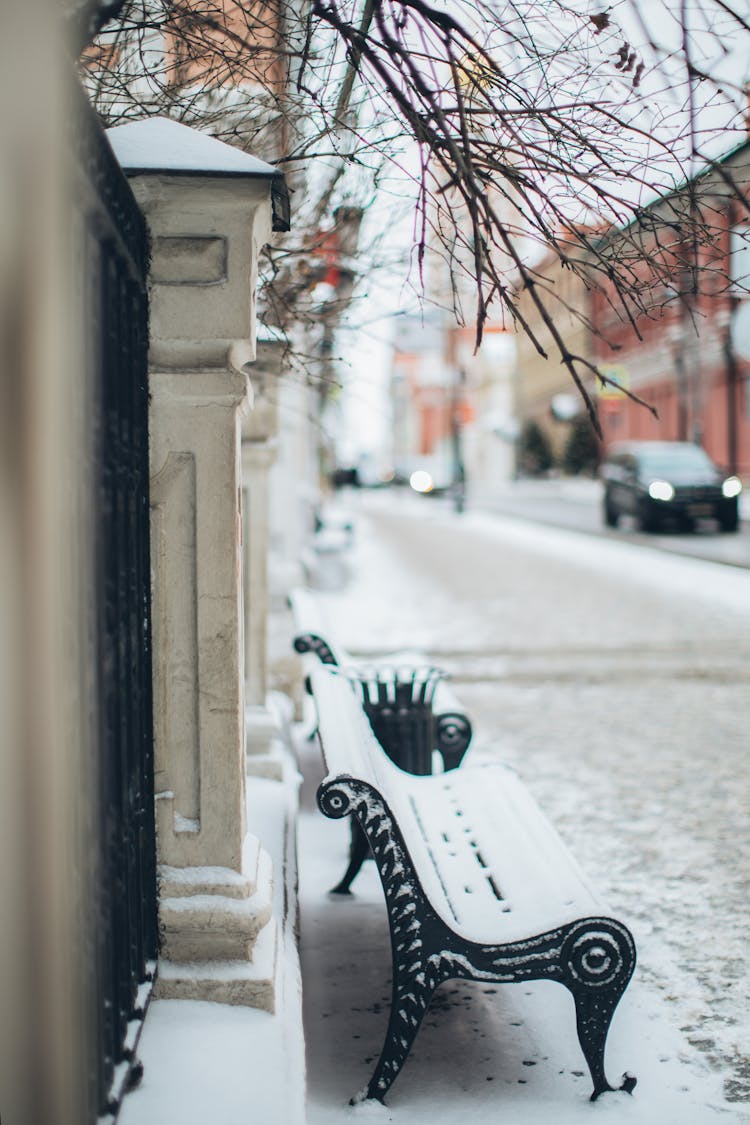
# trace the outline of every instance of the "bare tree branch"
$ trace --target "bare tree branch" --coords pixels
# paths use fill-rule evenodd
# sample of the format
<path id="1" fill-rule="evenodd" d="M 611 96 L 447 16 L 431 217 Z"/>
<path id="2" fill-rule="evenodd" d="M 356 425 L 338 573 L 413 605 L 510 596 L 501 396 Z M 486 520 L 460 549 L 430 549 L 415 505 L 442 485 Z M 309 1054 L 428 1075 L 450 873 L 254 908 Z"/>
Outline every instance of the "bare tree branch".
<path id="1" fill-rule="evenodd" d="M 112 0 L 112 17 L 84 59 L 84 70 L 98 108 L 108 123 L 164 111 L 284 164 L 292 181 L 305 178 L 300 207 L 311 236 L 297 255 L 275 260 L 272 285 L 288 289 L 275 307 L 302 317 L 315 270 L 315 233 L 333 224 L 336 207 L 364 199 L 388 164 L 397 165 L 410 144 L 417 155 L 410 175 L 414 201 L 414 265 L 423 287 L 427 257 L 437 254 L 445 261 L 457 317 L 473 290 L 475 345 L 480 347 L 487 318 L 510 318 L 545 351 L 517 303 L 524 290 L 595 421 L 595 407 L 585 387 L 592 372 L 585 359 L 568 351 L 556 323 L 559 299 L 554 287 L 541 284 L 534 265 L 548 251 L 637 330 L 641 316 L 655 316 L 668 300 L 692 301 L 701 247 L 710 246 L 717 234 L 695 165 L 704 164 L 746 211 L 747 190 L 708 148 L 701 115 L 705 107 L 723 107 L 726 123 L 739 127 L 742 115 L 738 91 L 712 77 L 705 43 L 727 50 L 708 16 L 717 13 L 742 37 L 750 28 L 733 0 L 679 0 L 678 8 L 663 6 L 678 37 L 660 44 L 648 26 L 652 13 L 632 3 L 630 35 L 618 27 L 611 11 L 584 15 L 564 0 L 456 0 L 450 8 L 423 0 L 313 0 L 301 14 L 291 0 Z M 650 207 L 650 202 L 683 182 L 690 182 L 688 208 Z M 693 263 L 684 269 L 685 284 L 672 286 L 676 249 Z M 614 227 L 621 232 L 616 242 L 603 237 Z"/>

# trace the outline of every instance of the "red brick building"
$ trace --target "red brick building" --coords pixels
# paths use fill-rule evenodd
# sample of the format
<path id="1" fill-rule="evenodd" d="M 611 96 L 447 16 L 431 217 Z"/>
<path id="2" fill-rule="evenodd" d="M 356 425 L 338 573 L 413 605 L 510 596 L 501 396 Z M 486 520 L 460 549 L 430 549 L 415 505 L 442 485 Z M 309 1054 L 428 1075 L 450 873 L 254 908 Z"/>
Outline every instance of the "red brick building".
<path id="1" fill-rule="evenodd" d="M 633 322 L 627 317 L 610 281 L 592 291 L 593 358 L 602 371 L 657 409 L 658 419 L 642 406 L 608 387 L 600 393 L 600 411 L 605 443 L 623 439 L 691 440 L 702 444 L 712 458 L 729 471 L 750 477 L 750 144 L 746 141 L 689 183 L 648 207 L 637 222 L 608 235 L 600 244 L 601 255 L 627 259 L 639 290 L 639 301 L 627 303 Z M 658 255 L 667 268 L 656 277 L 650 263 Z M 697 246 L 690 237 L 697 217 L 702 237 Z M 645 248 L 645 261 L 638 258 Z"/>

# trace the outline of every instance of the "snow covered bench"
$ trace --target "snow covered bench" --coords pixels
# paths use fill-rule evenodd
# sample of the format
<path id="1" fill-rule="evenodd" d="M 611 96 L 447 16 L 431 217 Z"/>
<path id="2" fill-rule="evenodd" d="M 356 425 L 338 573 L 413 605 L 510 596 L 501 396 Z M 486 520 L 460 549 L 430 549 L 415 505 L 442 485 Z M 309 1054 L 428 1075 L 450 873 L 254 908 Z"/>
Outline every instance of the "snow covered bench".
<path id="1" fill-rule="evenodd" d="M 311 674 L 318 707 L 319 732 L 328 774 L 318 789 L 318 803 L 325 816 L 338 819 L 350 815 L 359 825 L 373 854 L 384 890 L 391 934 L 393 977 L 390 1017 L 383 1049 L 364 1096 L 382 1101 L 406 1060 L 435 989 L 453 977 L 502 983 L 550 980 L 566 985 L 574 998 L 578 1038 L 593 1080 L 592 1101 L 611 1087 L 604 1074 L 604 1052 L 610 1021 L 635 967 L 635 946 L 627 927 L 604 912 L 581 870 L 514 772 L 502 764 L 478 765 L 431 776 L 413 776 L 395 767 L 377 742 L 350 683 L 335 670 L 319 667 Z M 620 1088 L 631 1092 L 636 1079 L 626 1075 Z"/>
<path id="2" fill-rule="evenodd" d="M 324 664 L 337 666 L 361 673 L 372 681 L 370 696 L 373 700 L 378 689 L 378 678 L 387 670 L 397 674 L 401 671 L 418 669 L 421 676 L 429 666 L 423 654 L 412 652 L 400 652 L 381 657 L 375 662 L 355 659 L 334 638 L 321 613 L 318 601 L 313 592 L 302 588 L 296 588 L 289 594 L 289 603 L 292 610 L 295 624 L 294 649 L 302 655 L 313 654 Z M 439 679 L 435 685 L 432 706 L 435 722 L 435 749 L 442 759 L 444 770 L 454 769 L 459 765 L 470 743 L 472 735 L 471 723 L 461 704 L 444 680 Z M 433 772 L 430 768 L 418 772 Z"/>

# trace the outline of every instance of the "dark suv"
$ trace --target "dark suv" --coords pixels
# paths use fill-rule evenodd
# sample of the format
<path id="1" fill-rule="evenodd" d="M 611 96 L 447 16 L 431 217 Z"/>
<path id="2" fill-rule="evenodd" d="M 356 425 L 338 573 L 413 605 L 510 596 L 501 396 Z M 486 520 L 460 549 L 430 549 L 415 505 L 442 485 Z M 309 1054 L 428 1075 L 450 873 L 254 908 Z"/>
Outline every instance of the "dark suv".
<path id="1" fill-rule="evenodd" d="M 743 486 L 736 476 L 725 476 L 701 448 L 689 442 L 634 441 L 612 445 L 600 469 L 604 484 L 603 514 L 605 523 L 611 527 L 616 526 L 622 514 L 634 517 L 642 531 L 654 531 L 663 522 L 671 518 L 677 520 L 683 527 L 693 527 L 695 519 L 710 518 L 716 519 L 724 532 L 735 532 L 738 527 L 738 498 Z"/>

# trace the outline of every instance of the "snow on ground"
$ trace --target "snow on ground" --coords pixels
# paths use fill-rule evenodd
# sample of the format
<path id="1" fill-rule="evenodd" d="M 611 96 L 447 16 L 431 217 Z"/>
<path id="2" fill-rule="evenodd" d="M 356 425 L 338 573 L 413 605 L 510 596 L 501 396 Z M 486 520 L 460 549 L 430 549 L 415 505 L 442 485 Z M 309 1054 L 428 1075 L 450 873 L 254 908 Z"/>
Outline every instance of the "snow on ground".
<path id="1" fill-rule="evenodd" d="M 141 1086 L 126 1096 L 117 1125 L 246 1125 L 256 1121 L 271 1125 L 304 1125 L 304 1048 L 301 1018 L 299 967 L 296 943 L 296 912 L 293 905 L 278 936 L 277 1009 L 274 1014 L 245 1007 L 186 1000 L 151 1000 L 137 1054 L 145 1067 Z M 299 776 L 292 760 L 287 761 L 284 782 L 249 777 L 248 823 L 272 856 L 276 878 L 274 888 L 274 911 L 277 918 L 285 917 L 285 899 L 294 898 L 296 878 L 294 855 L 289 855 L 289 821 L 296 813 Z"/>
<path id="2" fill-rule="evenodd" d="M 306 1109 L 302 1108 L 304 1067 L 292 912 L 282 948 L 277 1015 L 185 1001 L 155 1001 L 147 1017 L 140 1052 L 146 1071 L 142 1088 L 127 1097 L 121 1125 L 247 1125 L 356 1125 L 357 1121 L 431 1125 L 502 1121 L 508 1125 L 701 1125 L 750 1123 L 747 1085 L 732 1089 L 747 1049 L 747 879 L 750 845 L 746 795 L 748 703 L 738 709 L 734 656 L 746 664 L 750 574 L 471 512 L 458 522 L 444 508 L 418 503 L 408 512 L 412 557 L 401 552 L 405 524 L 378 519 L 392 502 L 370 497 L 360 500 L 348 588 L 320 596 L 343 642 L 354 651 L 428 650 L 456 672 L 456 688 L 475 722 L 477 757 L 501 755 L 517 767 L 596 885 L 635 932 L 640 966 L 616 1013 L 608 1042 L 607 1067 L 613 1081 L 627 1069 L 639 1077 L 633 1096 L 615 1092 L 589 1103 L 589 1081 L 574 1032 L 572 1003 L 562 986 L 493 986 L 458 981 L 440 989 L 386 1105 L 348 1103 L 366 1084 L 379 1053 L 388 1015 L 390 962 L 386 915 L 373 864 L 366 864 L 348 900 L 328 896 L 345 865 L 348 824 L 325 820 L 313 803 L 322 768 L 318 747 L 298 735 L 298 762 L 305 776 L 299 821 L 299 902 L 307 1082 Z M 291 772 L 286 785 L 257 779 L 249 787 L 249 823 L 284 871 L 283 824 L 295 785 Z M 468 550 L 477 569 L 448 594 L 458 549 Z M 276 893 L 294 896 L 294 870 Z M 420 548 L 430 560 L 430 576 L 415 562 Z M 570 613 L 583 585 L 585 612 Z M 706 746 L 710 777 L 695 748 Z M 560 739 L 549 738 L 551 720 L 559 726 Z M 685 593 L 696 606 L 686 618 Z M 611 582 L 628 575 L 612 596 Z M 719 808 L 725 823 L 706 815 Z"/>
<path id="3" fill-rule="evenodd" d="M 577 1043 L 572 1002 L 563 987 L 545 982 L 526 986 L 489 986 L 472 982 L 448 983 L 438 992 L 404 1068 L 383 1106 L 368 1104 L 350 1107 L 346 1101 L 366 1084 L 381 1049 L 389 1008 L 390 950 L 382 893 L 373 865 L 367 864 L 354 886 L 355 898 L 343 899 L 325 894 L 342 874 L 347 836 L 339 824 L 320 824 L 320 815 L 312 811 L 308 792 L 300 825 L 301 885 L 301 937 L 307 1053 L 309 1125 L 330 1125 L 361 1120 L 405 1122 L 409 1125 L 453 1125 L 465 1118 L 475 1122 L 503 1121 L 510 1125 L 579 1125 L 586 1121 L 664 1125 L 707 1125 L 711 1122 L 749 1120 L 723 1100 L 720 1077 L 694 1056 L 687 1060 L 682 1035 L 665 1019 L 656 995 L 635 981 L 619 1005 L 609 1037 L 607 1059 L 611 1081 L 628 1071 L 638 1075 L 638 1085 L 633 1097 L 618 1092 L 602 1096 L 594 1107 L 589 1101 L 590 1080 Z M 314 778 L 320 769 L 315 747 L 304 750 L 307 777 Z"/>
<path id="4" fill-rule="evenodd" d="M 367 509 L 389 511 L 393 505 L 378 497 L 364 497 L 364 504 L 355 514 L 357 534 L 348 567 L 354 578 L 343 591 L 318 595 L 335 629 L 345 635 L 347 647 L 358 652 L 421 647 L 433 652 L 449 649 L 452 642 L 464 648 L 468 635 L 474 648 L 495 640 L 487 630 L 494 628 L 493 610 L 502 603 L 525 596 L 517 584 L 509 582 L 502 571 L 495 573 L 487 596 L 479 597 L 469 584 L 461 589 L 459 576 L 453 593 L 462 599 L 462 614 L 446 613 L 446 579 L 452 560 L 431 556 L 429 572 L 407 569 L 402 557 L 394 557 L 397 539 L 382 540 L 368 530 Z M 713 617 L 724 611 L 750 620 L 750 574 L 702 560 L 673 555 L 624 542 L 578 534 L 521 520 L 469 511 L 456 523 L 446 505 L 402 498 L 397 506 L 417 527 L 449 522 L 462 538 L 473 536 L 478 552 L 487 552 L 487 540 L 494 541 L 506 557 L 519 556 L 528 581 L 535 558 L 548 573 L 550 560 L 555 562 L 561 607 L 571 592 L 566 579 L 579 583 L 582 570 L 595 578 L 604 574 L 623 577 L 622 598 L 640 608 L 648 598 L 661 606 L 664 599 L 688 598 L 693 611 L 703 605 L 705 613 Z M 605 624 L 613 606 L 599 613 L 597 604 L 590 602 L 597 590 L 586 590 L 587 610 L 576 619 L 575 628 L 595 627 L 597 643 L 605 642 L 609 633 L 613 649 L 622 646 L 622 636 Z M 550 605 L 545 606 L 545 638 L 556 625 L 549 618 Z M 467 605 L 472 617 L 467 621 Z"/>
<path id="5" fill-rule="evenodd" d="M 320 901 L 341 873 L 346 840 L 329 824 L 328 837 L 340 841 L 333 857 L 307 793 L 300 822 L 302 942 L 311 1125 L 366 1112 L 394 1121 L 503 1119 L 511 1123 L 577 1121 L 593 1112 L 607 1120 L 700 1125 L 713 1121 L 748 1122 L 747 872 L 750 849 L 745 761 L 750 700 L 739 707 L 735 656 L 747 661 L 750 573 L 477 512 L 458 519 L 440 504 L 400 502 L 400 516 L 390 499 L 365 497 L 358 500 L 351 583 L 344 591 L 320 595 L 330 620 L 346 647 L 359 654 L 421 648 L 456 673 L 455 687 L 475 722 L 479 743 L 469 755 L 501 755 L 517 767 L 613 907 L 635 930 L 640 966 L 616 1015 L 607 1050 L 610 1073 L 632 1070 L 640 1079 L 634 1096 L 609 1095 L 590 1107 L 566 992 L 553 986 L 445 986 L 384 1109 L 337 1104 L 364 1084 L 377 1057 L 388 1009 L 388 940 L 379 887 L 372 871 L 357 885 L 355 901 Z M 314 747 L 306 749 L 307 774 L 320 769 Z M 457 579 L 458 541 L 471 559 Z M 559 725 L 560 739 L 550 738 L 551 723 Z"/>

